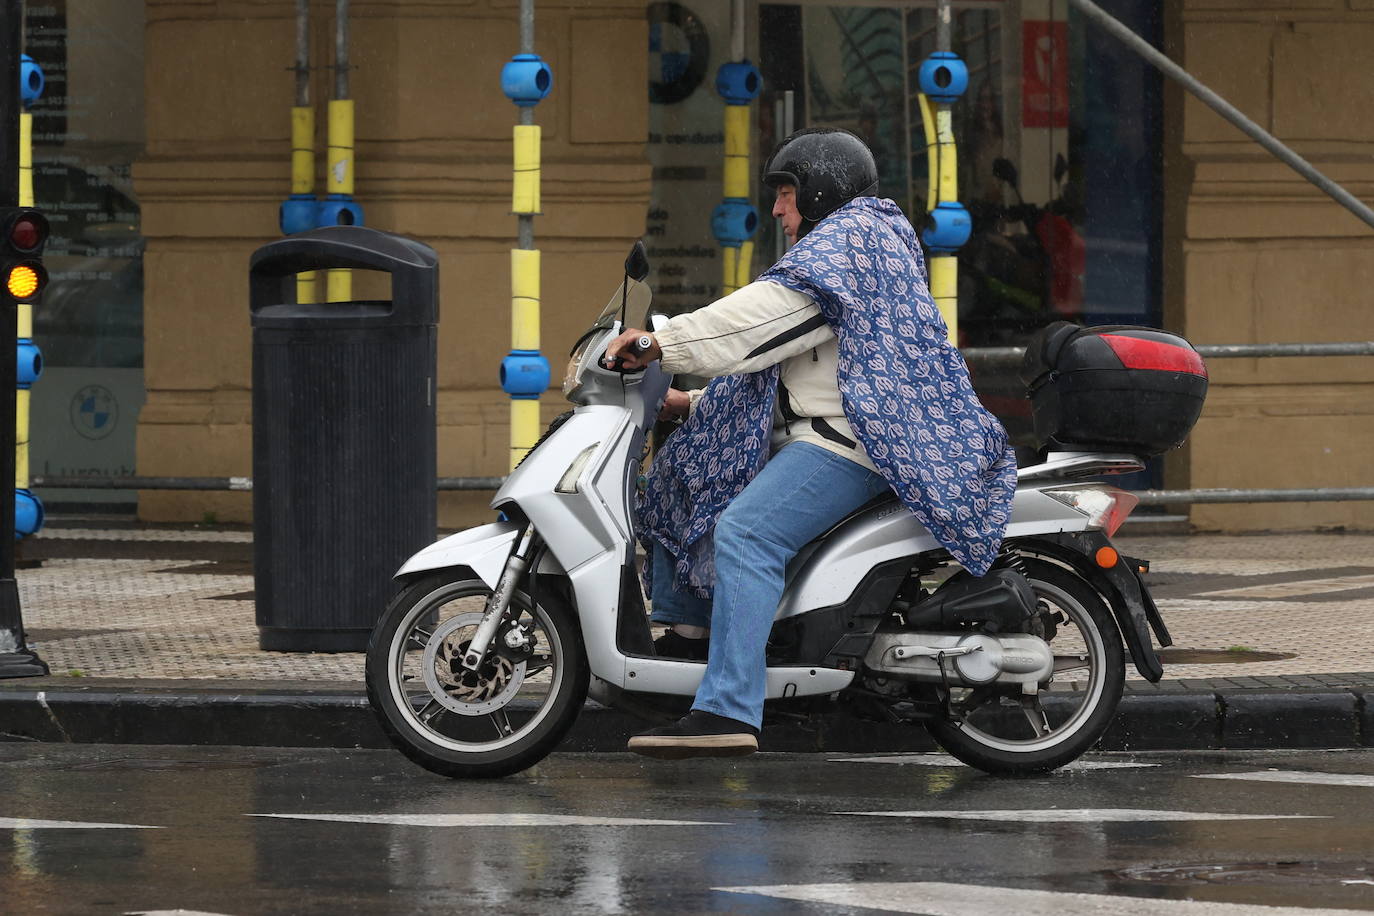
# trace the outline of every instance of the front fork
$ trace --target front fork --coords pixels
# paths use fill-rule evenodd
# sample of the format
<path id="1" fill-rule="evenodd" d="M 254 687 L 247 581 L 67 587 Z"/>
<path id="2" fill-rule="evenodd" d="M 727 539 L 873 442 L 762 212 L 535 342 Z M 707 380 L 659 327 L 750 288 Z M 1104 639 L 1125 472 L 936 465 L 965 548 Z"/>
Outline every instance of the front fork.
<path id="1" fill-rule="evenodd" d="M 475 672 L 481 665 L 489 647 L 509 607 L 513 593 L 529 568 L 531 558 L 540 545 L 538 536 L 531 525 L 527 524 L 516 539 L 516 546 L 509 557 L 493 591 L 487 600 L 483 616 L 462 660 L 462 668 Z"/>

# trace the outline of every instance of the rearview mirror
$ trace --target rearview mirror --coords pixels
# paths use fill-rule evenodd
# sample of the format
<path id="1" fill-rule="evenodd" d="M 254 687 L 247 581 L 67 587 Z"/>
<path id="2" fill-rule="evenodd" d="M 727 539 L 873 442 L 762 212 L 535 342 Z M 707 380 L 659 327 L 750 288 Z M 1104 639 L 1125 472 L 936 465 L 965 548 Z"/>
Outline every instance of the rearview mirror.
<path id="1" fill-rule="evenodd" d="M 1018 182 L 1018 173 L 1016 167 L 1007 158 L 997 157 L 992 164 L 992 170 L 994 177 L 1005 182 L 1015 188 Z"/>
<path id="2" fill-rule="evenodd" d="M 625 273 L 627 277 L 639 282 L 643 282 L 649 274 L 649 263 L 647 253 L 642 241 L 636 241 L 624 264 Z"/>

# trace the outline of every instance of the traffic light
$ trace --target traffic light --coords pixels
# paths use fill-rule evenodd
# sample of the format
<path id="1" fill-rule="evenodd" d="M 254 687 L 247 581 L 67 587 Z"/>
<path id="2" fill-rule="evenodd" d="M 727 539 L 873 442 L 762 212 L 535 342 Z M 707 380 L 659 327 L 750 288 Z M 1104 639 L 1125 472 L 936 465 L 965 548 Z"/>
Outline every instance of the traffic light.
<path id="1" fill-rule="evenodd" d="M 48 275 L 41 262 L 42 251 L 49 234 L 48 220 L 39 210 L 26 207 L 2 207 L 0 211 L 0 268 L 3 272 L 6 293 L 13 303 L 30 303 L 36 300 L 47 285 Z"/>

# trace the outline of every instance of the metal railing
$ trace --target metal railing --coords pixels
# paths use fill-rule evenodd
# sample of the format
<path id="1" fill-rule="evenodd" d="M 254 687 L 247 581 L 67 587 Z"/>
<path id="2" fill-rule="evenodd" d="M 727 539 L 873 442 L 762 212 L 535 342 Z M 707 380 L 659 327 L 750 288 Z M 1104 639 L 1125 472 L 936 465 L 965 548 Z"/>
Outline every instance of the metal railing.
<path id="1" fill-rule="evenodd" d="M 1284 343 L 1205 345 L 1195 345 L 1196 351 L 1205 359 L 1228 358 L 1313 357 L 1374 356 L 1374 342 L 1343 342 L 1339 343 Z M 960 350 L 966 361 L 971 365 L 993 367 L 1019 362 L 1024 356 L 1025 347 L 1008 346 L 1004 347 L 977 347 Z"/>
<path id="2" fill-rule="evenodd" d="M 1143 505 L 1294 502 L 1324 502 L 1374 500 L 1374 487 L 1339 488 L 1338 487 L 1284 489 L 1260 488 L 1211 488 L 1134 491 Z M 1213 345 L 1196 345 L 1195 349 L 1204 359 L 1243 358 L 1339 357 L 1374 355 L 1374 341 L 1329 343 L 1280 343 Z M 961 350 L 970 366 L 985 368 L 1002 368 L 1021 361 L 1025 353 L 1025 347 L 984 347 Z"/>
<path id="3" fill-rule="evenodd" d="M 1283 489 L 1206 488 L 1177 490 L 1153 490 L 1135 491 L 1142 505 L 1286 502 L 1321 502 L 1374 500 L 1374 487 Z M 58 489 L 179 490 L 188 491 L 251 491 L 251 477 L 94 476 L 32 475 L 31 486 L 35 488 Z M 1200 345 L 1195 348 L 1204 359 L 1233 358 L 1338 357 L 1374 355 L 1374 340 L 1369 342 Z M 1025 347 L 972 347 L 961 352 L 972 367 L 1001 368 L 1018 362 L 1024 357 Z M 501 487 L 504 477 L 440 477 L 435 484 L 440 491 L 493 491 Z"/>

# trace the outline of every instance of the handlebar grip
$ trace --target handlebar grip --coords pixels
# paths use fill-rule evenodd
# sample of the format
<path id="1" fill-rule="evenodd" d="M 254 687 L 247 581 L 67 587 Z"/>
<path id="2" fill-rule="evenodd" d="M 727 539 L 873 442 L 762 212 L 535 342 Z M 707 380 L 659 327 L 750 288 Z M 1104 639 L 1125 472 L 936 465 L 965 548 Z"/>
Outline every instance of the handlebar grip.
<path id="1" fill-rule="evenodd" d="M 622 353 L 637 356 L 647 353 L 653 344 L 653 338 L 647 334 L 643 334 L 631 342 L 623 349 Z M 614 371 L 624 373 L 641 372 L 643 368 L 631 369 L 625 368 L 623 356 L 617 356 L 608 363 L 607 367 Z"/>

